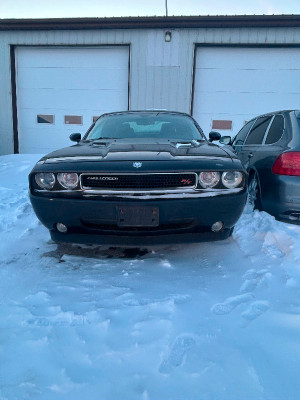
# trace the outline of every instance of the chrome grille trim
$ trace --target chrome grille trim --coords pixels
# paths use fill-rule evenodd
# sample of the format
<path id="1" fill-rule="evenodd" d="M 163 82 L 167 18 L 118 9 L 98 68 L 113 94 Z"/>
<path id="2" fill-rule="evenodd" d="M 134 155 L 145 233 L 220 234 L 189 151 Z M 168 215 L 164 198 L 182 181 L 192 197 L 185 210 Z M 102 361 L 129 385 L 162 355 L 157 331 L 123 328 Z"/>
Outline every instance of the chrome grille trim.
<path id="1" fill-rule="evenodd" d="M 144 200 L 153 199 L 173 199 L 196 198 L 204 198 L 236 194 L 244 190 L 244 187 L 240 188 L 232 189 L 196 189 L 198 190 L 191 189 L 183 191 L 182 190 L 170 191 L 158 191 L 144 192 L 146 191 L 134 192 L 134 193 L 126 191 L 121 192 L 111 191 L 101 191 L 101 192 L 94 190 L 84 190 L 83 193 L 84 197 L 94 197 L 94 196 L 123 198 Z"/>
<path id="2" fill-rule="evenodd" d="M 53 190 L 35 189 L 34 192 L 44 194 L 66 194 L 72 196 L 72 194 L 78 194 L 82 196 L 76 198 L 101 197 L 113 197 L 120 198 L 139 199 L 143 200 L 154 199 L 170 199 L 193 198 L 203 198 L 220 196 L 236 194 L 244 190 L 244 186 L 240 188 L 232 189 L 186 189 L 185 191 L 179 190 L 167 191 L 169 190 L 160 191 L 156 190 L 152 191 L 138 191 L 133 192 L 123 191 L 111 191 L 107 190 L 103 191 L 95 190 Z"/>

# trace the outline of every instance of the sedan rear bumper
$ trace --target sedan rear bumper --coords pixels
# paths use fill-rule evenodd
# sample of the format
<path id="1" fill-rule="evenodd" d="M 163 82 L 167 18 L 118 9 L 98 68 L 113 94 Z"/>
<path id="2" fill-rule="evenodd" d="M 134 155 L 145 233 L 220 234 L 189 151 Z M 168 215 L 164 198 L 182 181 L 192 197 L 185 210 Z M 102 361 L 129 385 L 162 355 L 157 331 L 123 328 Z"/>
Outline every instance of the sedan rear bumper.
<path id="1" fill-rule="evenodd" d="M 43 197 L 30 194 L 30 199 L 35 212 L 42 223 L 50 230 L 52 239 L 59 242 L 114 244 L 124 244 L 135 245 L 185 242 L 219 240 L 229 236 L 233 227 L 239 218 L 244 208 L 246 201 L 247 192 L 244 190 L 237 193 L 212 197 L 168 199 L 168 198 L 143 200 L 142 205 L 159 211 L 159 223 L 154 226 L 121 226 L 118 217 L 118 209 L 129 207 L 141 206 L 141 200 L 133 198 L 119 198 L 115 199 L 102 197 L 86 198 L 71 198 Z M 221 221 L 224 226 L 223 230 L 216 233 L 211 231 L 211 226 L 217 221 Z M 56 223 L 63 223 L 68 229 L 66 233 L 57 232 Z"/>

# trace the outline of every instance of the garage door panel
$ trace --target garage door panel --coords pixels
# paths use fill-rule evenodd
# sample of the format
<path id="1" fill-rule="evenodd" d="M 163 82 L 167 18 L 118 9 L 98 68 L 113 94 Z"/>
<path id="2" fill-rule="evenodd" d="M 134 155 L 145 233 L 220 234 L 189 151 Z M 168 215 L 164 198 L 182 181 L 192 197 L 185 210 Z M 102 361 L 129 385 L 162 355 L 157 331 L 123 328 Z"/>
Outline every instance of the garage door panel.
<path id="1" fill-rule="evenodd" d="M 209 48 L 199 47 L 196 52 L 196 64 L 194 82 L 193 115 L 206 133 L 212 129 L 212 120 L 227 120 L 232 121 L 232 130 L 223 130 L 224 134 L 234 135 L 246 121 L 257 115 L 272 111 L 283 109 L 295 109 L 299 107 L 300 99 L 300 48 L 240 48 L 226 47 L 222 48 L 216 47 Z"/>
<path id="2" fill-rule="evenodd" d="M 281 48 L 247 48 L 214 47 L 210 48 L 197 48 L 197 67 L 214 69 L 217 68 L 232 70 L 239 70 L 243 69 L 247 70 L 254 69 L 266 69 L 272 71 L 280 69 L 290 70 L 295 68 L 300 70 L 300 62 L 298 54 L 299 50 L 295 48 L 289 48 L 285 47 Z"/>
<path id="3" fill-rule="evenodd" d="M 82 117 L 82 125 L 77 124 L 72 126 L 78 127 L 83 126 L 87 129 L 92 123 L 93 118 L 90 114 L 90 110 L 74 109 L 59 110 L 47 109 L 42 110 L 38 115 L 35 110 L 27 109 L 25 113 L 24 111 L 19 118 L 19 122 L 23 129 L 33 132 L 35 128 L 44 131 L 48 129 L 52 136 L 56 129 L 60 130 L 63 125 L 63 129 L 68 129 L 68 124 L 65 123 L 65 116 L 73 115 Z M 53 116 L 53 123 L 37 123 L 37 115 L 43 116 L 44 115 L 49 116 L 47 115 Z"/>
<path id="4" fill-rule="evenodd" d="M 224 113 L 223 114 L 219 114 L 216 118 L 216 119 L 223 120 L 232 120 L 232 124 L 232 129 L 228 131 L 227 130 L 223 130 L 223 131 L 219 129 L 217 131 L 223 132 L 224 135 L 230 134 L 231 131 L 234 136 L 237 132 L 238 132 L 245 123 L 245 122 L 250 120 L 256 116 L 256 114 L 239 114 L 234 116 L 234 120 L 233 121 L 232 119 L 233 115 Z M 204 132 L 207 137 L 212 130 L 212 121 L 211 114 L 204 114 L 200 117 L 202 117 L 202 122 L 201 126 Z"/>
<path id="5" fill-rule="evenodd" d="M 285 104 L 287 109 L 293 108 L 299 99 L 299 94 L 282 94 L 279 96 L 274 96 L 274 93 L 261 93 L 254 97 L 252 93 L 240 93 L 237 99 L 233 96 L 228 102 L 228 93 L 205 93 L 205 96 L 201 96 L 197 102 L 197 104 L 202 113 L 210 113 L 214 119 L 219 119 L 215 116 L 223 114 L 231 114 L 233 117 L 235 114 L 244 113 L 249 110 L 251 115 L 252 114 L 256 115 L 268 112 L 282 109 L 282 104 Z M 222 106 L 217 108 L 216 105 L 222 102 Z"/>
<path id="6" fill-rule="evenodd" d="M 38 109 L 42 106 L 44 109 L 56 107 L 58 109 L 64 108 L 67 106 L 71 105 L 71 108 L 76 108 L 84 110 L 93 108 L 104 101 L 110 109 L 120 110 L 120 107 L 124 106 L 124 97 L 128 94 L 124 91 L 118 90 L 102 90 L 100 94 L 98 90 L 69 90 L 47 89 L 32 89 L 30 97 L 26 91 L 19 92 L 18 100 L 24 104 L 23 109 L 29 109 L 33 108 Z"/>
<path id="7" fill-rule="evenodd" d="M 88 69 L 93 68 L 98 65 L 104 66 L 107 68 L 114 68 L 120 64 L 120 58 L 128 66 L 128 46 L 121 47 L 116 47 L 110 48 L 102 47 L 100 53 L 98 48 L 93 48 L 87 47 L 83 48 L 79 51 L 79 47 L 73 48 L 46 48 L 36 47 L 38 48 L 19 47 L 18 52 L 17 67 L 41 68 L 56 68 L 60 67 L 65 68 L 75 68 L 79 67 Z M 30 57 L 28 57 L 28 53 L 30 50 Z"/>
<path id="8" fill-rule="evenodd" d="M 197 107 L 201 110 L 201 114 L 204 113 L 210 113 L 214 119 L 219 119 L 214 117 L 217 115 L 226 114 L 232 115 L 243 112 L 243 110 L 251 109 L 251 113 L 256 113 L 261 107 L 260 103 L 263 101 L 261 97 L 257 100 L 250 95 L 246 93 L 240 94 L 238 101 L 233 96 L 228 102 L 228 93 L 205 93 L 205 96 L 199 96 L 199 100 L 196 96 Z M 216 105 L 220 104 L 222 102 L 222 106 L 217 108 Z"/>
<path id="9" fill-rule="evenodd" d="M 93 121 L 93 117 L 98 116 L 105 112 L 125 110 L 128 108 L 128 61 L 129 54 L 128 47 L 123 47 L 109 48 L 104 47 L 92 48 L 79 47 L 73 48 L 41 48 L 21 47 L 16 49 L 16 75 L 18 122 L 19 144 L 20 152 L 48 152 L 60 147 L 70 145 L 69 134 L 73 132 L 85 133 Z M 37 115 L 54 115 L 54 124 L 37 123 Z M 65 124 L 65 116 L 82 116 L 82 125 Z"/>
<path id="10" fill-rule="evenodd" d="M 128 82 L 128 67 L 126 66 L 122 68 L 96 68 L 88 70 L 88 75 L 86 74 L 86 70 L 82 68 L 73 68 L 69 69 L 65 68 L 54 68 L 56 69 L 42 68 L 36 69 L 34 81 L 31 79 L 32 75 L 32 70 L 29 68 L 20 68 L 18 72 L 20 77 L 19 82 L 19 89 L 39 89 L 41 88 L 48 89 L 122 89 L 127 90 Z"/>
<path id="11" fill-rule="evenodd" d="M 107 108 L 105 102 L 97 109 L 86 110 L 78 109 L 64 109 L 60 110 L 54 109 L 43 109 L 37 114 L 36 110 L 30 109 L 26 109 L 26 112 L 20 113 L 18 120 L 19 124 L 26 130 L 30 130 L 32 132 L 36 129 L 41 130 L 43 133 L 47 128 L 51 134 L 51 135 L 55 134 L 56 129 L 60 131 L 63 125 L 63 131 L 68 128 L 73 126 L 75 130 L 82 128 L 85 132 L 93 122 L 93 118 L 101 115 L 111 111 Z M 69 115 L 74 115 L 82 117 L 82 125 L 71 125 L 65 124 L 65 116 Z M 37 123 L 37 115 L 50 115 L 53 116 L 54 123 Z"/>
<path id="12" fill-rule="evenodd" d="M 74 127 L 72 131 L 66 130 L 58 136 L 54 134 L 55 130 L 50 128 L 42 127 L 43 128 L 37 127 L 39 128 L 32 129 L 32 135 L 35 139 L 28 142 L 25 137 L 20 138 L 20 147 L 25 148 L 28 152 L 32 153 L 47 152 L 58 148 L 67 146 L 72 145 L 72 143 L 69 138 L 69 135 L 74 132 L 84 133 L 84 130 L 79 128 Z M 34 151 L 31 150 L 34 149 Z"/>
<path id="13" fill-rule="evenodd" d="M 197 81 L 195 87 L 195 93 L 198 92 L 204 93 L 207 88 L 215 87 L 215 92 L 243 93 L 243 92 L 256 93 L 260 93 L 262 87 L 266 92 L 281 93 L 300 93 L 300 70 L 291 70 L 288 72 L 289 76 L 289 80 L 282 78 L 282 71 L 274 71 L 271 76 L 273 77 L 270 80 L 270 72 L 266 70 L 246 70 L 240 71 L 238 75 L 235 71 L 216 69 L 214 70 L 201 70 L 201 73 L 197 77 Z M 217 81 L 218 83 L 217 87 L 214 86 Z M 280 84 L 284 81 L 284 85 Z M 222 79 L 219 78 L 221 74 Z M 266 87 L 266 82 L 268 83 Z"/>
<path id="14" fill-rule="evenodd" d="M 60 112 L 55 115 L 54 124 L 37 124 L 36 116 L 33 112 L 26 114 L 26 118 L 22 122 L 24 129 L 30 129 L 30 142 L 25 134 L 20 137 L 19 142 L 20 148 L 25 149 L 29 153 L 44 153 L 58 148 L 73 145 L 69 138 L 70 133 L 78 132 L 84 135 L 92 123 L 92 118 L 87 111 L 86 113 L 79 110 L 74 110 L 74 115 L 81 115 L 83 124 L 65 124 L 64 116 L 69 114 L 68 110 L 65 112 Z"/>

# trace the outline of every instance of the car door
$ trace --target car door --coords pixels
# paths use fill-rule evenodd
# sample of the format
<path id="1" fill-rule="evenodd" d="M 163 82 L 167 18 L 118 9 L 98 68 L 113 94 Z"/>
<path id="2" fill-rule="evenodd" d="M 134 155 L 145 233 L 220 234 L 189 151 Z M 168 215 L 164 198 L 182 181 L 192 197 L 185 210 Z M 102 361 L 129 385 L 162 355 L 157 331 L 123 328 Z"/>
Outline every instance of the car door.
<path id="1" fill-rule="evenodd" d="M 268 191 L 268 187 L 272 181 L 272 167 L 274 163 L 277 158 L 284 150 L 286 141 L 284 140 L 285 126 L 285 120 L 283 114 L 275 114 L 272 118 L 269 126 L 265 134 L 262 145 L 259 148 L 257 152 L 253 152 L 253 156 L 250 161 L 250 167 L 256 170 L 259 178 L 261 189 L 261 193 L 263 198 L 265 188 Z"/>
<path id="2" fill-rule="evenodd" d="M 256 120 L 251 128 L 249 133 L 240 151 L 239 156 L 243 164 L 248 171 L 250 170 L 251 166 L 255 165 L 260 159 L 264 157 L 263 150 L 263 141 L 265 136 L 268 131 L 271 122 L 273 118 L 273 115 L 266 115 L 256 119 Z"/>

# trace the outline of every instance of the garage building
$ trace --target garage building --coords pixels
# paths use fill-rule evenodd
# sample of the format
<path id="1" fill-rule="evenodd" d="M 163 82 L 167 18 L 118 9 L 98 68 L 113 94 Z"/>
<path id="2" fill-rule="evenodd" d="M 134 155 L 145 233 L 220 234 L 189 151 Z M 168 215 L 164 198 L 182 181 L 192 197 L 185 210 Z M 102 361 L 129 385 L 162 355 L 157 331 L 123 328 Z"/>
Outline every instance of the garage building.
<path id="1" fill-rule="evenodd" d="M 70 144 L 68 137 L 70 133 L 77 132 L 84 133 L 97 117 L 105 112 L 144 109 L 165 109 L 191 113 L 207 135 L 213 129 L 232 136 L 253 116 L 274 110 L 300 108 L 300 15 L 282 15 L 277 16 L 155 17 L 101 18 L 26 20 L 0 20 L 0 154 L 19 153 L 45 153 L 62 146 Z"/>

